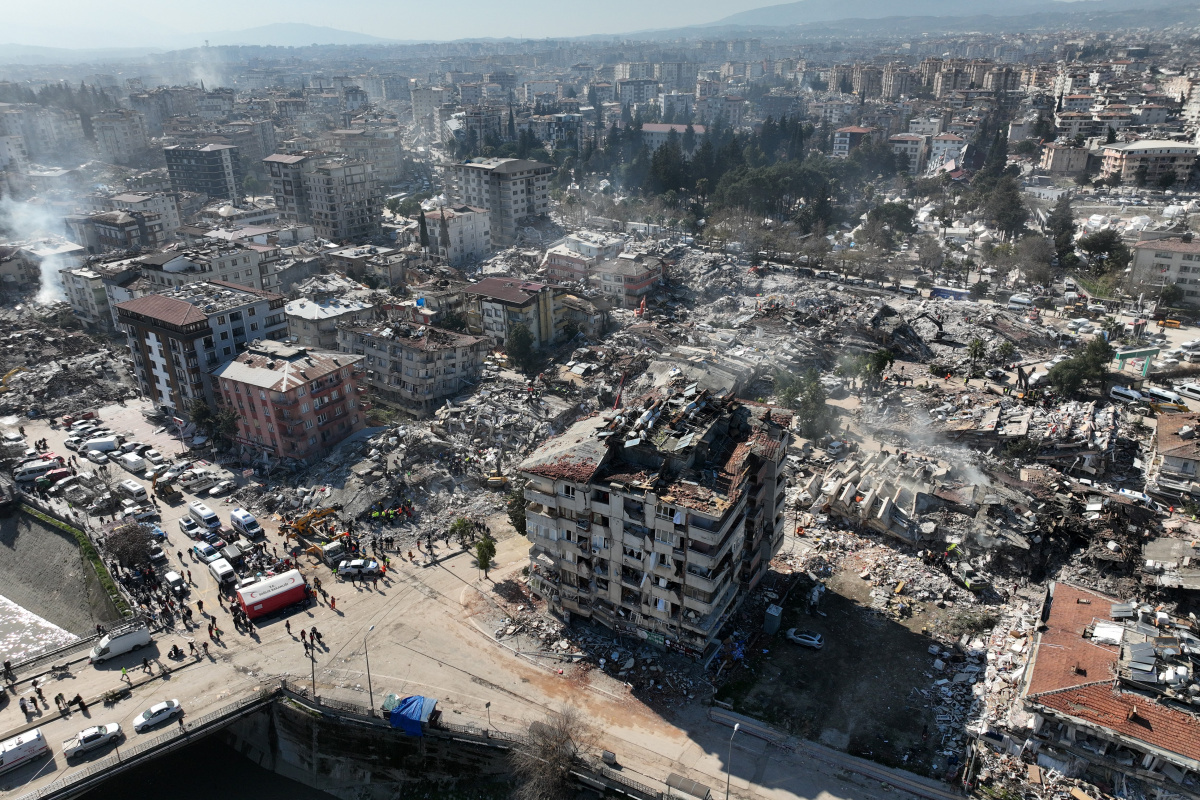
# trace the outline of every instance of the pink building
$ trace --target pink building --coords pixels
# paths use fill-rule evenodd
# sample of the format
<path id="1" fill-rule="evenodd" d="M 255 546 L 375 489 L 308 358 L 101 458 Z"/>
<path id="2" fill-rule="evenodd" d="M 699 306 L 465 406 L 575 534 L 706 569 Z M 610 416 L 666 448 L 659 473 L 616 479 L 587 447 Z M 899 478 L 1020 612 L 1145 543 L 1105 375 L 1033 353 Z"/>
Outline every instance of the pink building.
<path id="1" fill-rule="evenodd" d="M 265 452 L 277 458 L 305 459 L 319 455 L 363 428 L 365 424 L 358 385 L 363 356 L 305 348 L 272 341 L 252 342 L 243 353 L 213 371 L 214 393 L 225 406 L 234 409 L 238 415 L 238 433 L 235 440 L 246 448 Z"/>

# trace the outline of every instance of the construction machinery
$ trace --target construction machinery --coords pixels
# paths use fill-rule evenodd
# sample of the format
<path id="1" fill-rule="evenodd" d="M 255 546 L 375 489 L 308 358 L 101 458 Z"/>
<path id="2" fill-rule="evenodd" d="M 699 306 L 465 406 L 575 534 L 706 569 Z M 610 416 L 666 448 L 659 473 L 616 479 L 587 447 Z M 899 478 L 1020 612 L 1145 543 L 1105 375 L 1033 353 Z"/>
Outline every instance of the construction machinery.
<path id="1" fill-rule="evenodd" d="M 314 524 L 334 514 L 342 508 L 339 503 L 332 506 L 312 510 L 285 526 L 292 534 L 307 536 L 311 535 Z"/>
<path id="2" fill-rule="evenodd" d="M 28 372 L 29 370 L 23 366 L 19 366 L 7 372 L 0 381 L 0 393 L 9 391 L 8 383 L 11 377 L 20 372 Z"/>
<path id="3" fill-rule="evenodd" d="M 1157 415 L 1165 411 L 1176 412 L 1186 412 L 1190 410 L 1187 405 L 1161 401 L 1148 403 L 1150 409 Z"/>

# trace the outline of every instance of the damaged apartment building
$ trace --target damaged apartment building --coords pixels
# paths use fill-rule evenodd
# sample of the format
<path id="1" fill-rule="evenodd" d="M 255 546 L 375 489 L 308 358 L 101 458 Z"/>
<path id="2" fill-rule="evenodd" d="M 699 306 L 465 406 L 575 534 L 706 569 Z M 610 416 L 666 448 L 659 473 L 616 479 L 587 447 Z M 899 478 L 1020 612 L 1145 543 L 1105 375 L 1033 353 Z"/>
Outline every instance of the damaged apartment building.
<path id="1" fill-rule="evenodd" d="M 789 441 L 790 412 L 733 398 L 712 396 L 693 385 L 681 391 L 655 390 L 624 408 L 583 419 L 537 449 L 519 467 L 525 483 L 527 534 L 531 542 L 531 586 L 557 614 L 594 619 L 612 629 L 697 657 L 710 653 L 721 629 L 746 593 L 759 583 L 783 541 L 785 484 L 781 469 Z"/>
<path id="2" fill-rule="evenodd" d="M 1012 630 L 990 650 L 980 690 L 982 718 L 973 728 L 980 744 L 1000 753 L 1021 754 L 1049 776 L 1077 777 L 1108 788 L 1118 797 L 1200 797 L 1200 683 L 1196 671 L 1200 642 L 1195 620 L 1174 617 L 1154 606 L 1121 600 L 1078 586 L 1060 582 L 1051 584 L 1036 624 Z"/>
<path id="3" fill-rule="evenodd" d="M 338 348 L 342 353 L 364 356 L 364 382 L 371 390 L 374 399 L 420 417 L 429 415 L 448 399 L 467 392 L 479 382 L 488 349 L 486 338 L 436 328 L 395 323 L 390 325 L 367 326 L 352 324 L 340 325 L 337 332 Z"/>

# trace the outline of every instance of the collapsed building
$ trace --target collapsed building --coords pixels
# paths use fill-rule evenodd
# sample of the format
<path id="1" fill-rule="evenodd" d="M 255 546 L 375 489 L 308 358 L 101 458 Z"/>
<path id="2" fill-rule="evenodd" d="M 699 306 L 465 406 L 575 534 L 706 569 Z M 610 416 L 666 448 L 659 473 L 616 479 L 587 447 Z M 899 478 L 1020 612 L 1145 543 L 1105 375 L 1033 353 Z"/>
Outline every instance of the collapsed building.
<path id="1" fill-rule="evenodd" d="M 975 736 L 975 754 L 985 766 L 998 756 L 1024 756 L 1032 762 L 1026 773 L 1034 784 L 1053 784 L 1068 778 L 1082 778 L 1124 797 L 1200 796 L 1200 691 L 1195 667 L 1200 645 L 1195 619 L 1179 619 L 1145 604 L 1127 602 L 1084 588 L 1060 582 L 1050 584 L 1039 616 L 1029 616 L 1024 624 L 1000 627 L 987 649 L 986 668 L 976 688 L 977 716 L 967 729 Z"/>
<path id="2" fill-rule="evenodd" d="M 677 391 L 658 390 L 621 409 L 586 418 L 535 450 L 519 467 L 525 483 L 527 535 L 531 542 L 531 587 L 556 613 L 596 620 L 607 627 L 697 657 L 716 650 L 717 635 L 746 592 L 758 585 L 784 538 L 784 483 L 781 466 L 787 449 L 791 414 L 778 408 L 712 395 L 692 385 Z"/>

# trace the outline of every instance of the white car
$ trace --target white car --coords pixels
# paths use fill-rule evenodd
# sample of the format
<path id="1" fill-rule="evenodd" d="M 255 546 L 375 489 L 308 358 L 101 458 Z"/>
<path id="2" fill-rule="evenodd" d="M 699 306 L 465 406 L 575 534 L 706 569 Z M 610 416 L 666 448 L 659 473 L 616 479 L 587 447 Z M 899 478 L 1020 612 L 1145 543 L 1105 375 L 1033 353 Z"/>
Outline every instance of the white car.
<path id="1" fill-rule="evenodd" d="M 824 643 L 823 636 L 817 632 L 793 628 L 786 631 L 786 638 L 790 641 L 796 644 L 814 649 L 821 649 Z"/>
<path id="2" fill-rule="evenodd" d="M 70 739 L 63 742 L 63 754 L 65 758 L 69 759 L 102 747 L 111 742 L 117 741 L 122 738 L 122 731 L 119 723 L 107 723 L 107 724 L 91 727 L 83 730 Z"/>
<path id="3" fill-rule="evenodd" d="M 181 532 L 186 536 L 190 538 L 196 538 L 201 530 L 197 522 L 190 517 L 183 517 L 179 519 L 178 526 Z"/>
<path id="4" fill-rule="evenodd" d="M 1075 331 L 1084 325 L 1090 325 L 1090 320 L 1083 318 L 1076 318 L 1068 322 L 1066 326 L 1067 330 Z"/>
<path id="5" fill-rule="evenodd" d="M 217 497 L 227 493 L 235 488 L 236 488 L 236 483 L 230 480 L 226 480 L 218 483 L 210 489 L 208 491 L 209 496 Z"/>
<path id="6" fill-rule="evenodd" d="M 204 563 L 210 563 L 221 558 L 220 552 L 207 542 L 201 541 L 195 543 L 192 548 L 193 553 Z"/>
<path id="7" fill-rule="evenodd" d="M 1043 364 L 1044 367 L 1048 369 L 1052 368 L 1058 364 L 1068 360 L 1070 357 L 1064 354 L 1059 354 Z"/>
<path id="8" fill-rule="evenodd" d="M 343 577 L 353 575 L 374 575 L 379 573 L 379 565 L 376 561 L 363 559 L 341 561 L 338 567 L 338 575 Z"/>
<path id="9" fill-rule="evenodd" d="M 156 465 L 162 465 L 166 463 L 166 460 L 164 456 L 156 450 L 150 449 L 145 451 L 142 455 L 144 459 Z"/>
<path id="10" fill-rule="evenodd" d="M 153 481 L 158 476 L 167 471 L 168 466 L 164 464 L 154 464 L 147 469 L 144 475 L 144 478 L 149 481 Z"/>
<path id="11" fill-rule="evenodd" d="M 63 443 L 65 448 L 66 448 L 75 452 L 84 440 L 78 437 L 71 436 L 65 439 Z"/>
<path id="12" fill-rule="evenodd" d="M 109 459 L 106 454 L 100 451 L 92 450 L 86 454 L 86 459 L 98 465 L 101 465 L 109 463 Z"/>
<path id="13" fill-rule="evenodd" d="M 177 699 L 172 699 L 152 706 L 137 717 L 134 723 L 134 728 L 136 732 L 140 733 L 183 713 L 183 709 Z"/>

